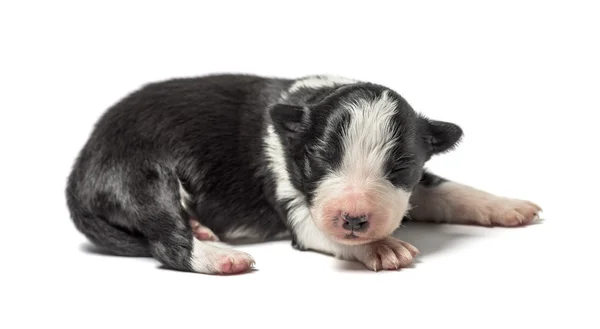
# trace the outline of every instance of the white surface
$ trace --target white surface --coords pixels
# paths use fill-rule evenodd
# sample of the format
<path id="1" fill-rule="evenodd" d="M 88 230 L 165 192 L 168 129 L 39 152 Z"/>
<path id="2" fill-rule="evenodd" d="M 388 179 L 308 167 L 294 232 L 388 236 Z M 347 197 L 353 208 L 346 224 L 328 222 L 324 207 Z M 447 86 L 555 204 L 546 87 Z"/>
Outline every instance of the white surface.
<path id="1" fill-rule="evenodd" d="M 0 5 L 1 60 L 0 65 L 0 140 L 2 153 L 1 192 L 3 214 L 0 222 L 2 270 L 0 276 L 0 327 L 96 328 L 293 327 L 403 327 L 536 328 L 551 324 L 572 328 L 598 328 L 598 196 L 597 161 L 600 90 L 599 9 L 594 2 L 563 1 L 561 5 L 548 2 L 445 2 L 404 5 L 369 1 L 356 6 L 281 2 L 267 6 L 254 1 L 184 6 L 171 2 L 164 6 L 99 2 L 97 6 L 53 1 L 15 2 Z M 162 270 L 154 260 L 109 257 L 82 252 L 83 237 L 73 229 L 64 202 L 64 183 L 74 157 L 86 139 L 96 118 L 111 104 L 146 81 L 224 71 L 292 77 L 315 73 L 328 73 L 383 83 L 399 91 L 415 108 L 433 118 L 460 123 L 467 135 L 457 151 L 434 160 L 429 166 L 439 174 L 499 194 L 529 199 L 544 207 L 545 223 L 517 229 L 410 224 L 398 234 L 424 252 L 415 267 L 397 272 L 368 272 L 363 267 L 315 253 L 296 252 L 285 242 L 239 247 L 256 257 L 257 272 L 228 278 Z"/>

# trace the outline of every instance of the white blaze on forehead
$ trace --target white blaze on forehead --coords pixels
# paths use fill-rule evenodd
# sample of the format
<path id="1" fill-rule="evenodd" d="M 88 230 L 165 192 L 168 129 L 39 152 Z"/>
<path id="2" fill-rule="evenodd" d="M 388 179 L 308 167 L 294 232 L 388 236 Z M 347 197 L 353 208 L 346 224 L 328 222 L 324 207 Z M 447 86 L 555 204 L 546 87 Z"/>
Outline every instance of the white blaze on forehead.
<path id="1" fill-rule="evenodd" d="M 388 91 L 384 91 L 379 98 L 374 100 L 360 99 L 345 104 L 345 108 L 349 111 L 351 118 L 343 137 L 343 152 L 342 162 L 338 174 L 345 178 L 351 180 L 347 183 L 359 183 L 366 180 L 370 181 L 384 179 L 386 172 L 385 167 L 390 155 L 390 150 L 393 146 L 394 130 L 392 119 L 397 110 L 397 102 L 388 95 Z"/>
<path id="2" fill-rule="evenodd" d="M 349 79 L 344 77 L 328 75 L 327 76 L 312 76 L 297 80 L 289 89 L 289 92 L 292 93 L 297 91 L 302 88 L 307 88 L 316 89 L 324 87 L 330 87 L 338 85 L 343 85 L 355 83 L 357 82 L 357 80 Z"/>

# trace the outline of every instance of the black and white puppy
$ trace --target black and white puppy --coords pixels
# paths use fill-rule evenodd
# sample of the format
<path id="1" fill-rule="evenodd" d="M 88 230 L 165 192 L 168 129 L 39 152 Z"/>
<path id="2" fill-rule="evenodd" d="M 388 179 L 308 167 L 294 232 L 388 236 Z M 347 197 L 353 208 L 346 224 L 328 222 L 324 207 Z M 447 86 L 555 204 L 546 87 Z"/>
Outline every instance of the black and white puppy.
<path id="1" fill-rule="evenodd" d="M 360 261 L 372 270 L 401 268 L 410 264 L 419 251 L 413 245 L 390 236 L 406 216 L 414 220 L 487 225 L 514 226 L 531 223 L 541 209 L 531 202 L 501 197 L 435 176 L 424 169 L 424 164 L 434 155 L 451 150 L 461 140 L 462 130 L 458 125 L 428 119 L 418 113 L 395 91 L 380 85 L 331 76 L 313 76 L 295 80 L 243 75 L 224 74 L 201 77 L 176 79 L 149 84 L 132 93 L 110 108 L 98 121 L 89 139 L 78 156 L 68 180 L 67 203 L 76 228 L 96 245 L 118 255 L 151 256 L 170 268 L 201 273 L 238 273 L 248 270 L 255 262 L 250 255 L 231 248 L 226 242 L 241 238 L 263 240 L 291 237 L 292 245 L 298 249 L 319 251 L 343 259 Z"/>

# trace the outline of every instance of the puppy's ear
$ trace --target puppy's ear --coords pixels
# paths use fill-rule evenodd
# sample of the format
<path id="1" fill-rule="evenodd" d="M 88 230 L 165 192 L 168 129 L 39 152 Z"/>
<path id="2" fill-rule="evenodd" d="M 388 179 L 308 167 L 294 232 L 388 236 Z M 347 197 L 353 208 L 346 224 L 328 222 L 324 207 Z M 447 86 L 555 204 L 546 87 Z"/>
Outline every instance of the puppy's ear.
<path id="1" fill-rule="evenodd" d="M 453 123 L 423 118 L 424 124 L 424 137 L 429 150 L 430 155 L 432 155 L 449 151 L 455 148 L 460 141 L 463 135 L 462 129 L 457 125 Z"/>
<path id="2" fill-rule="evenodd" d="M 275 129 L 278 134 L 290 145 L 296 145 L 299 141 L 303 133 L 308 127 L 308 108 L 284 104 L 275 104 L 268 110 Z"/>

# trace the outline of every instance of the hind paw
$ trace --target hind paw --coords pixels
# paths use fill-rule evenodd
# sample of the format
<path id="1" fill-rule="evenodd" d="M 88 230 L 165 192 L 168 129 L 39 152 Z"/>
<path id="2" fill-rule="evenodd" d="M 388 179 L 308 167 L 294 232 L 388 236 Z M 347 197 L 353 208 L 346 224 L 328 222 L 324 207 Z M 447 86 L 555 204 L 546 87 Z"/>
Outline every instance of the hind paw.
<path id="1" fill-rule="evenodd" d="M 190 219 L 190 225 L 195 238 L 201 241 L 220 241 L 218 237 L 215 235 L 213 231 L 206 227 L 200 224 L 200 222 L 194 219 Z"/>

